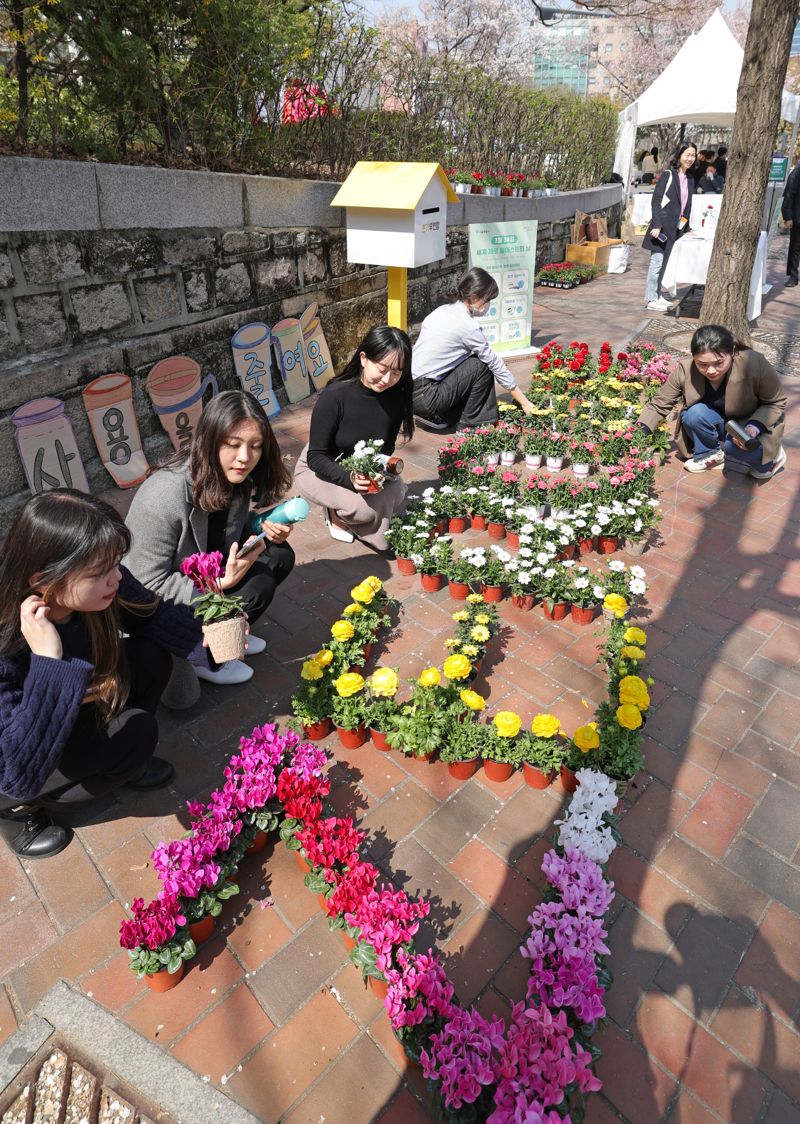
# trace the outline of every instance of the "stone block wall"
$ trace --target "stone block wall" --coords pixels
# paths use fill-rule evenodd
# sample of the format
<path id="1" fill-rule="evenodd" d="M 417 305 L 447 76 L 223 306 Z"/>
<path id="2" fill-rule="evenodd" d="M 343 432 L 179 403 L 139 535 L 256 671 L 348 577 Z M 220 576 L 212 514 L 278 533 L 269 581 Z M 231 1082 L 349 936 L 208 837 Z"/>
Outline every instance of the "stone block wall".
<path id="1" fill-rule="evenodd" d="M 17 202 L 6 212 L 5 225 L 16 227 L 0 234 L 0 535 L 28 491 L 14 443 L 10 413 L 29 399 L 51 395 L 64 400 L 92 490 L 106 490 L 112 484 L 98 457 L 79 392 L 100 373 L 125 372 L 132 378 L 135 408 L 146 454 L 151 464 L 170 448 L 143 387 L 152 364 L 169 355 L 186 354 L 216 376 L 221 389 L 237 387 L 229 340 L 238 327 L 251 320 L 273 324 L 317 301 L 335 367 L 340 367 L 369 327 L 386 319 L 386 272 L 382 269 L 348 264 L 343 212 L 328 205 L 336 185 L 136 168 L 113 169 L 114 199 L 104 204 L 110 171 L 97 168 L 98 214 L 92 214 L 87 166 L 0 157 L 0 195 L 39 184 L 40 193 L 28 213 Z M 415 326 L 435 307 L 467 264 L 467 223 L 539 217 L 538 262 L 562 260 L 574 209 L 603 211 L 612 230 L 620 217 L 619 188 L 602 189 L 532 201 L 467 197 L 449 207 L 447 257 L 442 261 L 409 273 L 409 322 Z M 104 227 L 104 220 L 121 224 L 130 212 L 144 225 Z M 270 213 L 284 221 L 296 214 L 298 226 L 269 224 Z M 208 225 L 214 210 L 235 224 Z M 153 193 L 150 209 L 155 226 L 146 225 L 148 184 Z M 130 207 L 125 212 L 119 199 L 127 191 Z M 36 179 L 32 165 L 46 166 Z M 196 217 L 204 225 L 188 225 Z"/>

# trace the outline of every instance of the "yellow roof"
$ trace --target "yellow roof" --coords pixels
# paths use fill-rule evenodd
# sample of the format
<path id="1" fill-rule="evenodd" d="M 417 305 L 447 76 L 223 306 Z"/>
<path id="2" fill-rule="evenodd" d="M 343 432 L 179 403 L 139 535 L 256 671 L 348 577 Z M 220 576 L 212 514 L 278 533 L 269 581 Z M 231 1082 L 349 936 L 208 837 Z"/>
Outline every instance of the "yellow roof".
<path id="1" fill-rule="evenodd" d="M 448 202 L 458 202 L 458 198 L 453 191 L 441 166 L 435 162 L 380 162 L 360 161 L 354 167 L 331 202 L 330 206 L 365 207 L 385 209 L 414 210 L 434 176 L 438 176 L 446 192 Z"/>

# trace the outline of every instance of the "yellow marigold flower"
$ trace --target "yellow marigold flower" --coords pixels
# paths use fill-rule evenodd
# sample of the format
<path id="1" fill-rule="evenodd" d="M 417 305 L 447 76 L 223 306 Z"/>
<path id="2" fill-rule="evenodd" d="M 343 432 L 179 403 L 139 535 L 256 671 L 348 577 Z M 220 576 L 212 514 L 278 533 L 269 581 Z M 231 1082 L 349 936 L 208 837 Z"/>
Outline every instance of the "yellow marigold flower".
<path id="1" fill-rule="evenodd" d="M 479 643 L 486 643 L 490 638 L 491 634 L 489 629 L 483 625 L 477 625 L 470 630 L 470 638 Z"/>
<path id="2" fill-rule="evenodd" d="M 313 658 L 322 668 L 326 667 L 333 661 L 333 653 L 330 649 L 322 648 L 317 652 Z"/>
<path id="3" fill-rule="evenodd" d="M 301 670 L 301 678 L 308 681 L 318 680 L 322 678 L 323 670 L 321 666 L 316 660 L 312 658 L 304 661 Z"/>
<path id="4" fill-rule="evenodd" d="M 553 737 L 561 731 L 561 724 L 559 719 L 551 714 L 541 713 L 534 717 L 531 728 L 533 733 L 537 736 L 547 738 Z"/>
<path id="5" fill-rule="evenodd" d="M 338 677 L 334 682 L 334 687 L 341 698 L 348 698 L 362 690 L 365 684 L 363 676 L 355 672 L 346 672 Z"/>
<path id="6" fill-rule="evenodd" d="M 573 741 L 580 751 L 584 753 L 599 747 L 600 740 L 596 730 L 592 725 L 585 725 L 577 728 L 573 736 Z"/>
<path id="7" fill-rule="evenodd" d="M 483 625 L 488 625 L 491 619 L 489 615 L 485 613 L 479 613 L 474 618 L 476 623 Z"/>
<path id="8" fill-rule="evenodd" d="M 480 711 L 485 708 L 485 699 L 473 690 L 465 689 L 460 692 L 460 699 L 469 710 Z"/>
<path id="9" fill-rule="evenodd" d="M 373 673 L 369 681 L 370 689 L 374 695 L 380 697 L 391 698 L 396 694 L 399 684 L 398 674 L 392 668 L 378 668 Z"/>
<path id="10" fill-rule="evenodd" d="M 331 634 L 338 641 L 343 642 L 352 639 L 355 630 L 352 624 L 346 620 L 338 620 L 331 627 Z"/>
<path id="11" fill-rule="evenodd" d="M 618 594 L 610 593 L 605 596 L 603 603 L 603 607 L 613 613 L 618 618 L 622 618 L 627 610 L 628 604 L 625 598 Z"/>
<path id="12" fill-rule="evenodd" d="M 473 644 L 465 644 L 460 648 L 463 654 L 472 659 L 478 656 L 480 652 L 480 648 Z"/>
<path id="13" fill-rule="evenodd" d="M 383 582 L 375 576 L 373 575 L 365 578 L 363 584 L 368 586 L 375 593 L 380 592 L 383 587 Z"/>
<path id="14" fill-rule="evenodd" d="M 470 673 L 472 669 L 470 662 L 464 654 L 454 654 L 447 657 L 444 662 L 443 667 L 444 674 L 446 678 L 452 681 L 466 678 Z"/>
<path id="15" fill-rule="evenodd" d="M 468 611 L 464 610 L 460 610 L 452 614 L 452 619 L 457 622 L 463 622 L 469 620 L 469 615 Z"/>
<path id="16" fill-rule="evenodd" d="M 423 687 L 434 687 L 440 684 L 441 680 L 441 676 L 439 670 L 435 667 L 429 667 L 422 672 L 418 678 L 418 683 Z"/>
<path id="17" fill-rule="evenodd" d="M 375 592 L 366 582 L 362 582 L 350 591 L 352 599 L 363 604 L 369 604 L 374 600 Z"/>
<path id="18" fill-rule="evenodd" d="M 457 649 L 460 645 L 460 641 L 456 638 L 447 638 L 444 642 L 444 646 L 449 649 Z"/>
<path id="19" fill-rule="evenodd" d="M 630 703 L 624 703 L 617 708 L 616 713 L 617 720 L 619 725 L 627 729 L 632 730 L 638 729 L 642 724 L 642 717 L 638 707 Z"/>
<path id="20" fill-rule="evenodd" d="M 640 661 L 646 658 L 646 652 L 641 648 L 635 645 L 627 644 L 621 650 L 621 656 L 629 660 Z"/>
<path id="21" fill-rule="evenodd" d="M 344 617 L 348 617 L 360 614 L 364 612 L 364 606 L 354 602 L 345 607 L 342 611 Z"/>
<path id="22" fill-rule="evenodd" d="M 650 704 L 650 699 L 646 684 L 639 676 L 631 675 L 621 678 L 619 686 L 619 694 L 620 702 L 624 704 L 630 703 L 641 709 L 647 709 Z"/>
<path id="23" fill-rule="evenodd" d="M 466 600 L 469 603 L 475 604 L 479 603 L 484 602 L 484 598 L 482 594 L 476 593 L 472 593 L 467 596 Z"/>
<path id="24" fill-rule="evenodd" d="M 522 721 L 519 715 L 511 711 L 500 711 L 493 717 L 493 723 L 496 732 L 499 737 L 508 738 L 516 737 L 520 730 L 522 725 Z"/>
<path id="25" fill-rule="evenodd" d="M 646 633 L 641 629 L 635 626 L 629 626 L 624 633 L 624 639 L 627 644 L 632 644 L 640 646 L 645 646 L 647 639 Z"/>

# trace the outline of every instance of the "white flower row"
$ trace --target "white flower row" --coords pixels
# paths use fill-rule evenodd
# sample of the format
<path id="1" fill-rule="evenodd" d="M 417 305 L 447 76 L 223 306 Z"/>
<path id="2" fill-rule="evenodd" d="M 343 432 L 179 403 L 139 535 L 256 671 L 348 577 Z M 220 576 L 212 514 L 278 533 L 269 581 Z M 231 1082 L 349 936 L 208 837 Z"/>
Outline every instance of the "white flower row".
<path id="1" fill-rule="evenodd" d="M 601 772 L 581 768 L 577 773 L 579 784 L 572 797 L 564 818 L 555 822 L 560 828 L 558 842 L 562 848 L 572 847 L 599 864 L 606 864 L 616 845 L 611 829 L 603 820 L 604 815 L 613 811 L 617 802 L 615 782 Z"/>

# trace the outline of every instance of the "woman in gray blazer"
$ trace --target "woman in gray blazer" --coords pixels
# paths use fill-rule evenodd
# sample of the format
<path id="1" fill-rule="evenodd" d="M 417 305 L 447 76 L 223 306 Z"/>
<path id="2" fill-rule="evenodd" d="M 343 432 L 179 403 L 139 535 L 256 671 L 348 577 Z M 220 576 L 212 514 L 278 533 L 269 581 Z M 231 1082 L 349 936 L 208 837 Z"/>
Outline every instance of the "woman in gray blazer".
<path id="1" fill-rule="evenodd" d="M 146 587 L 178 603 L 190 604 L 194 591 L 193 582 L 179 571 L 182 560 L 199 551 L 221 551 L 225 560 L 225 574 L 220 583 L 224 589 L 241 595 L 251 625 L 264 613 L 279 586 L 294 566 L 294 552 L 286 541 L 291 527 L 266 521 L 261 525 L 268 539 L 243 557 L 236 558 L 241 544 L 250 537 L 247 525 L 251 504 L 259 509 L 275 503 L 292 482 L 269 422 L 257 400 L 243 391 L 226 391 L 212 400 L 203 411 L 188 452 L 179 451 L 146 479 L 135 495 L 125 521 L 133 534 L 133 544 L 124 564 Z M 253 670 L 240 661 L 230 661 L 215 671 L 195 667 L 197 677 L 225 685 L 249 680 Z M 250 634 L 246 654 L 257 654 L 266 648 L 265 640 Z"/>

